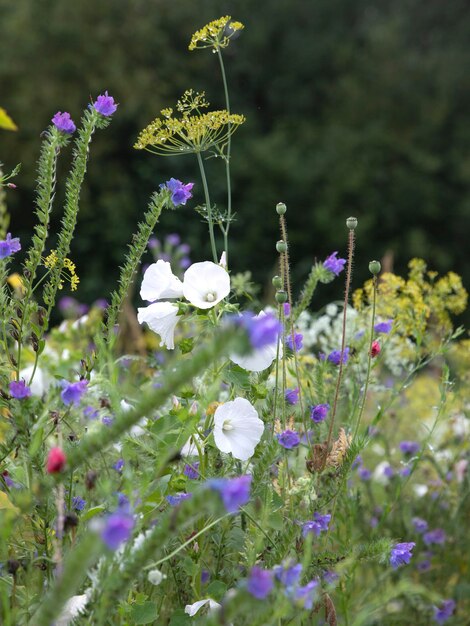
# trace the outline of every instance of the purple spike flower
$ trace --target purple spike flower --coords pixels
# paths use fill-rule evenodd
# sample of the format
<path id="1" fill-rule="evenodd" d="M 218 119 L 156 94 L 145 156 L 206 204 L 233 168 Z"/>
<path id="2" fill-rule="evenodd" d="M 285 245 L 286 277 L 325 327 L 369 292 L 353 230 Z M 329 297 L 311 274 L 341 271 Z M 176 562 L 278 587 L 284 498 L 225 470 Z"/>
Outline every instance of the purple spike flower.
<path id="1" fill-rule="evenodd" d="M 167 188 L 171 193 L 171 199 L 172 203 L 176 206 L 185 205 L 187 200 L 192 197 L 192 193 L 191 193 L 194 183 L 183 184 L 179 179 L 172 178 L 164 184 L 160 185 L 160 188 Z"/>
<path id="2" fill-rule="evenodd" d="M 265 570 L 255 565 L 251 570 L 247 583 L 247 589 L 250 594 L 256 598 L 262 600 L 266 598 L 272 590 L 274 585 L 272 572 L 268 570 Z"/>
<path id="3" fill-rule="evenodd" d="M 176 493 L 178 494 L 171 495 L 167 495 L 166 498 L 167 502 L 172 506 L 176 506 L 178 505 L 185 500 L 191 499 L 192 495 L 191 493 Z"/>
<path id="4" fill-rule="evenodd" d="M 294 431 L 290 430 L 286 430 L 281 433 L 277 435 L 278 443 L 283 447 L 288 450 L 292 449 L 296 447 L 300 444 L 300 437 L 298 433 Z"/>
<path id="5" fill-rule="evenodd" d="M 299 392 L 300 392 L 299 388 L 294 388 L 296 389 L 290 389 L 286 390 L 285 394 L 285 398 L 286 402 L 290 405 L 296 405 L 299 399 Z"/>
<path id="6" fill-rule="evenodd" d="M 31 396 L 31 389 L 26 384 L 24 380 L 19 381 L 11 381 L 9 384 L 9 391 L 12 397 L 16 399 L 21 400 L 27 398 Z"/>
<path id="7" fill-rule="evenodd" d="M 219 492 L 226 510 L 230 513 L 234 513 L 238 511 L 239 507 L 245 505 L 249 501 L 252 476 L 250 475 L 244 475 L 231 479 L 213 479 L 208 482 L 208 486 Z"/>
<path id="8" fill-rule="evenodd" d="M 388 334 L 389 333 L 391 329 L 393 324 L 393 321 L 394 320 L 390 319 L 383 322 L 380 322 L 374 325 L 374 328 L 375 332 L 380 333 Z"/>
<path id="9" fill-rule="evenodd" d="M 93 106 L 97 112 L 106 117 L 110 117 L 116 111 L 118 106 L 115 102 L 113 97 L 108 95 L 107 90 L 104 95 L 99 95 L 96 100 L 93 104 Z"/>
<path id="10" fill-rule="evenodd" d="M 410 455 L 416 454 L 420 449 L 420 445 L 418 442 L 410 441 L 405 441 L 407 440 L 400 442 L 399 447 L 400 450 L 403 454 Z"/>
<path id="11" fill-rule="evenodd" d="M 289 333 L 286 337 L 286 345 L 289 349 L 294 350 L 294 345 L 295 347 L 295 351 L 297 352 L 302 348 L 303 342 L 303 335 L 300 333 L 295 333 L 294 336 L 294 344 L 293 342 L 291 333 Z"/>
<path id="12" fill-rule="evenodd" d="M 75 132 L 76 126 L 71 118 L 70 114 L 67 112 L 62 113 L 61 111 L 58 111 L 51 120 L 54 125 L 59 131 L 67 134 L 71 134 Z"/>
<path id="13" fill-rule="evenodd" d="M 115 550 L 124 542 L 128 540 L 132 532 L 135 522 L 133 516 L 123 510 L 119 510 L 107 517 L 101 536 L 102 540 L 110 550 Z"/>
<path id="14" fill-rule="evenodd" d="M 19 238 L 12 238 L 11 233 L 7 233 L 5 240 L 0 240 L 0 259 L 6 258 L 12 254 L 17 252 L 21 250 L 21 246 Z"/>
<path id="15" fill-rule="evenodd" d="M 64 404 L 69 405 L 78 405 L 82 397 L 87 390 L 88 380 L 81 380 L 77 382 L 71 383 L 64 380 L 62 383 L 63 389 L 61 393 L 61 397 Z"/>
<path id="16" fill-rule="evenodd" d="M 314 514 L 314 519 L 307 522 L 303 524 L 302 529 L 302 534 L 305 538 L 309 533 L 313 532 L 318 537 L 322 531 L 327 531 L 331 518 L 331 514 L 322 515 L 316 511 Z"/>
<path id="17" fill-rule="evenodd" d="M 288 588 L 298 585 L 302 570 L 302 566 L 300 563 L 292 565 L 292 562 L 288 562 L 274 567 L 273 571 L 276 578 L 283 585 Z"/>
<path id="18" fill-rule="evenodd" d="M 410 562 L 412 555 L 412 551 L 415 546 L 415 542 L 409 542 L 405 543 L 398 543 L 394 545 L 391 551 L 390 558 L 390 565 L 395 569 L 402 565 L 407 564 Z"/>
<path id="19" fill-rule="evenodd" d="M 322 404 L 312 406 L 310 416 L 312 420 L 316 423 L 321 423 L 326 419 L 330 406 L 327 402 Z"/>
<path id="20" fill-rule="evenodd" d="M 434 619 L 438 624 L 442 624 L 446 622 L 452 615 L 454 611 L 456 606 L 456 602 L 452 599 L 448 599 L 443 601 L 440 607 L 434 606 Z"/>
<path id="21" fill-rule="evenodd" d="M 199 477 L 199 462 L 194 462 L 191 464 L 186 464 L 183 470 L 183 474 L 192 480 L 197 480 Z"/>
<path id="22" fill-rule="evenodd" d="M 337 258 L 338 251 L 335 251 L 329 256 L 327 258 L 323 263 L 323 267 L 331 272 L 337 277 L 343 269 L 346 263 L 346 259 Z"/>
<path id="23" fill-rule="evenodd" d="M 341 360 L 341 350 L 336 350 L 334 351 L 333 351 L 328 355 L 327 360 L 334 364 L 335 365 L 339 365 Z M 345 349 L 343 353 L 343 358 L 342 360 L 343 364 L 347 363 L 349 356 L 349 347 L 345 347 Z"/>
<path id="24" fill-rule="evenodd" d="M 445 532 L 442 528 L 438 528 L 427 532 L 423 535 L 423 541 L 427 546 L 435 544 L 439 545 L 443 545 L 446 541 L 447 537 Z"/>

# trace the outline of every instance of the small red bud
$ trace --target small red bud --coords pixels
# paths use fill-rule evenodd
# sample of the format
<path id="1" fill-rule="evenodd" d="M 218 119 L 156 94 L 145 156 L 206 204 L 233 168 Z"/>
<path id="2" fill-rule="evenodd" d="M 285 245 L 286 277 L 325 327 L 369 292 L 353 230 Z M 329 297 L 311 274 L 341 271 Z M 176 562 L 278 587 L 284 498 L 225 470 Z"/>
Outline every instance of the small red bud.
<path id="1" fill-rule="evenodd" d="M 46 469 L 47 473 L 51 474 L 58 473 L 64 468 L 66 462 L 66 458 L 65 454 L 60 447 L 55 447 L 50 450 L 48 455 Z"/>
<path id="2" fill-rule="evenodd" d="M 371 357 L 373 358 L 377 356 L 380 352 L 381 351 L 381 347 L 378 341 L 376 340 L 372 342 L 371 351 Z"/>

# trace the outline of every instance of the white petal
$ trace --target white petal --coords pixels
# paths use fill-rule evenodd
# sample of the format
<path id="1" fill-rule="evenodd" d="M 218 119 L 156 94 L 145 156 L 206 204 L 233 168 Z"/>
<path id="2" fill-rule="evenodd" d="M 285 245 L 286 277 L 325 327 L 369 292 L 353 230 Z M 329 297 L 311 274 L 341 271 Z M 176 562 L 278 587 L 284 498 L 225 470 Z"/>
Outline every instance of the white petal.
<path id="1" fill-rule="evenodd" d="M 264 429 L 264 425 L 263 420 L 259 419 L 257 411 L 249 401 L 243 398 L 237 398 L 218 407 L 215 412 L 214 417 L 214 440 L 218 448 L 223 452 L 230 453 L 237 459 L 244 461 L 250 458 L 254 453 L 255 448 L 261 439 Z M 230 429 L 225 428 L 228 423 Z"/>
<path id="2" fill-rule="evenodd" d="M 227 262 L 226 251 L 223 251 L 220 258 L 219 263 L 219 265 L 223 267 L 225 269 L 227 269 Z"/>
<path id="3" fill-rule="evenodd" d="M 183 296 L 194 306 L 203 309 L 208 309 L 214 306 L 228 295 L 230 291 L 230 279 L 229 275 L 224 268 L 212 262 L 206 261 L 207 262 L 196 263 L 190 266 L 186 271 L 184 275 L 183 286 Z"/>
<path id="4" fill-rule="evenodd" d="M 276 358 L 277 352 L 277 341 L 272 344 L 269 344 L 257 349 L 253 350 L 250 354 L 246 355 L 231 354 L 230 359 L 239 366 L 248 371 L 260 372 L 268 368 Z M 253 319 L 258 319 L 267 315 L 263 310 Z M 282 341 L 279 347 L 279 358 L 281 358 L 283 353 L 282 348 Z"/>
<path id="5" fill-rule="evenodd" d="M 191 436 L 184 445 L 180 452 L 181 456 L 186 457 L 191 457 L 198 456 L 198 450 L 193 440 L 197 440 L 198 445 L 202 445 L 202 441 L 198 434 Z"/>
<path id="6" fill-rule="evenodd" d="M 151 330 L 161 336 L 161 346 L 164 345 L 169 349 L 174 349 L 174 333 L 176 325 L 178 321 L 178 309 L 177 305 L 167 302 L 154 303 L 145 308 L 139 308 L 137 317 L 140 324 L 146 322 Z"/>
<path id="7" fill-rule="evenodd" d="M 142 300 L 153 301 L 165 298 L 180 298 L 183 294 L 182 282 L 172 272 L 170 263 L 159 259 L 157 262 L 150 265 L 144 274 L 140 293 Z"/>
<path id="8" fill-rule="evenodd" d="M 221 605 L 215 601 L 211 598 L 207 598 L 196 602 L 191 605 L 185 605 L 185 613 L 191 616 L 196 615 L 199 610 L 205 605 L 209 602 L 209 614 L 215 609 L 219 609 Z"/>

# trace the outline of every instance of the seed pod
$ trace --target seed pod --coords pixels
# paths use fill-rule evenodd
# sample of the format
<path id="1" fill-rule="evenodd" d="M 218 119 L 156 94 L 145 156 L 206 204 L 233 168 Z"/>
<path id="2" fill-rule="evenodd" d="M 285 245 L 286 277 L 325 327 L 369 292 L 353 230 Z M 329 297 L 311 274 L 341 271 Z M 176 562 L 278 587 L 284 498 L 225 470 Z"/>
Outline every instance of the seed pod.
<path id="1" fill-rule="evenodd" d="M 347 228 L 350 230 L 355 230 L 355 229 L 357 226 L 358 222 L 357 218 L 353 217 L 349 217 L 346 221 Z"/>
<path id="2" fill-rule="evenodd" d="M 277 275 L 272 278 L 272 282 L 273 286 L 277 289 L 281 289 L 283 285 L 283 282 L 281 277 Z"/>
<path id="3" fill-rule="evenodd" d="M 281 202 L 276 205 L 276 211 L 278 214 L 279 215 L 283 215 L 286 213 L 287 209 L 286 205 L 283 203 Z"/>
<path id="4" fill-rule="evenodd" d="M 279 240 L 276 244 L 276 248 L 277 252 L 282 253 L 288 252 L 287 251 L 287 243 L 283 240 Z"/>
<path id="5" fill-rule="evenodd" d="M 369 263 L 369 271 L 374 275 L 376 275 L 380 273 L 381 269 L 381 264 L 379 261 L 375 260 L 374 260 Z"/>
<path id="6" fill-rule="evenodd" d="M 280 290 L 276 292 L 275 297 L 276 301 L 280 304 L 287 302 L 288 296 L 287 292 L 283 290 Z"/>

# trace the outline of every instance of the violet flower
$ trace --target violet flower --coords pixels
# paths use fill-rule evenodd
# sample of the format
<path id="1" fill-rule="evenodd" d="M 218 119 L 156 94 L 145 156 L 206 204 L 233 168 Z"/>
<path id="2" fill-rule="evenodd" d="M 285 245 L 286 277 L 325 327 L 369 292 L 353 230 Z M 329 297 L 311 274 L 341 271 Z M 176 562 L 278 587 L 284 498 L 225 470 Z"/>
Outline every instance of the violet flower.
<path id="1" fill-rule="evenodd" d="M 129 539 L 135 523 L 133 516 L 128 513 L 121 510 L 119 510 L 107 517 L 101 536 L 102 540 L 110 550 L 116 550 L 121 544 Z"/>
<path id="2" fill-rule="evenodd" d="M 238 511 L 240 507 L 248 503 L 250 496 L 250 492 L 252 476 L 250 475 L 243 475 L 239 477 L 231 479 L 213 479 L 208 482 L 208 486 L 218 492 L 228 513 L 234 513 Z"/>
<path id="3" fill-rule="evenodd" d="M 286 430 L 281 433 L 277 435 L 278 443 L 283 447 L 288 450 L 292 449 L 296 447 L 300 444 L 300 437 L 298 433 L 294 431 L 290 430 Z"/>
<path id="4" fill-rule="evenodd" d="M 415 546 L 415 542 L 408 542 L 404 543 L 398 543 L 393 546 L 391 551 L 390 558 L 390 565 L 395 569 L 402 565 L 407 564 L 410 562 L 412 555 L 412 551 Z"/>
<path id="5" fill-rule="evenodd" d="M 316 511 L 314 514 L 314 519 L 307 522 L 303 524 L 302 529 L 302 536 L 305 538 L 309 533 L 313 532 L 318 537 L 322 531 L 327 531 L 331 518 L 331 514 L 322 515 Z"/>
<path id="6" fill-rule="evenodd" d="M 172 178 L 164 184 L 160 185 L 160 188 L 164 189 L 164 188 L 168 189 L 171 193 L 171 199 L 172 203 L 176 206 L 185 205 L 188 199 L 192 198 L 192 193 L 191 193 L 194 183 L 189 183 L 185 184 L 174 178 Z"/>
<path id="7" fill-rule="evenodd" d="M 247 590 L 255 598 L 262 600 L 266 598 L 272 590 L 274 585 L 272 572 L 268 570 L 265 570 L 255 565 L 251 570 L 247 583 Z"/>
<path id="8" fill-rule="evenodd" d="M 70 114 L 67 112 L 62 113 L 61 111 L 58 111 L 51 120 L 54 125 L 59 131 L 67 134 L 71 134 L 75 132 L 76 126 L 71 118 Z"/>
<path id="9" fill-rule="evenodd" d="M 0 240 L 0 259 L 5 258 L 21 250 L 21 246 L 19 238 L 12 238 L 11 233 L 7 233 L 5 240 Z"/>
<path id="10" fill-rule="evenodd" d="M 118 106 L 115 102 L 113 97 L 108 95 L 107 90 L 104 95 L 99 95 L 96 100 L 93 104 L 94 109 L 99 113 L 105 117 L 110 117 L 116 111 Z"/>
<path id="11" fill-rule="evenodd" d="M 330 406 L 327 402 L 322 404 L 315 405 L 311 407 L 310 418 L 316 423 L 321 423 L 326 419 Z"/>
<path id="12" fill-rule="evenodd" d="M 329 256 L 327 258 L 323 263 L 323 267 L 334 274 L 337 277 L 343 269 L 346 263 L 346 259 L 337 258 L 338 251 L 335 251 Z"/>
<path id="13" fill-rule="evenodd" d="M 69 405 L 78 405 L 87 389 L 88 381 L 86 380 L 81 380 L 77 382 L 71 383 L 63 379 L 62 383 L 63 389 L 61 393 L 61 397 L 64 404 Z"/>
<path id="14" fill-rule="evenodd" d="M 19 381 L 11 381 L 9 384 L 9 391 L 11 396 L 16 399 L 21 400 L 27 398 L 31 396 L 31 389 L 27 386 L 25 380 Z"/>

